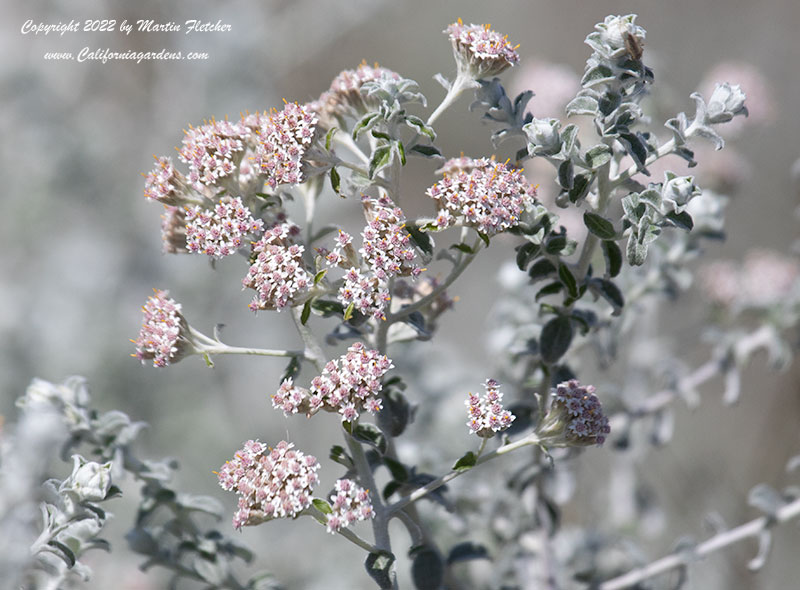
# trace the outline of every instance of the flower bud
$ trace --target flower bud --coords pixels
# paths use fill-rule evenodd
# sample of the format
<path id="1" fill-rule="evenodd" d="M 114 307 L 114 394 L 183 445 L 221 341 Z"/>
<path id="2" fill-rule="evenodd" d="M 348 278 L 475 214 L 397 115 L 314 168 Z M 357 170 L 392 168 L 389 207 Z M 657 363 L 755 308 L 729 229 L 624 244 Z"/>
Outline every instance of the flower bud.
<path id="1" fill-rule="evenodd" d="M 559 132 L 560 122 L 556 119 L 539 119 L 535 118 L 523 127 L 529 142 L 528 149 L 530 155 L 554 155 L 560 151 L 562 143 Z"/>
<path id="2" fill-rule="evenodd" d="M 596 25 L 596 28 L 600 33 L 599 41 L 609 49 L 609 54 L 614 54 L 623 51 L 630 52 L 631 45 L 638 47 L 642 47 L 645 36 L 645 29 L 634 24 L 636 15 L 616 16 L 611 15 L 606 17 L 603 23 Z"/>
<path id="3" fill-rule="evenodd" d="M 575 379 L 559 384 L 554 393 L 550 407 L 536 429 L 536 433 L 541 443 L 546 446 L 561 447 L 602 445 L 610 431 L 610 427 L 599 400 L 595 394 L 595 388 L 591 385 L 583 386 Z"/>
<path id="4" fill-rule="evenodd" d="M 73 455 L 73 471 L 71 475 L 61 486 L 69 488 L 77 494 L 80 501 L 98 502 L 104 500 L 111 486 L 111 463 L 100 464 L 95 462 L 91 462 L 78 455 Z"/>
<path id="5" fill-rule="evenodd" d="M 739 85 L 732 85 L 728 83 L 717 85 L 707 105 L 707 122 L 712 124 L 721 123 L 729 121 L 736 115 L 742 113 L 746 115 L 747 110 L 744 104 L 746 96 Z"/>
<path id="6" fill-rule="evenodd" d="M 665 176 L 665 182 L 662 187 L 662 200 L 665 209 L 671 210 L 662 212 L 667 213 L 672 211 L 681 212 L 692 198 L 700 193 L 699 189 L 695 185 L 693 176 L 678 177 L 668 171 Z"/>

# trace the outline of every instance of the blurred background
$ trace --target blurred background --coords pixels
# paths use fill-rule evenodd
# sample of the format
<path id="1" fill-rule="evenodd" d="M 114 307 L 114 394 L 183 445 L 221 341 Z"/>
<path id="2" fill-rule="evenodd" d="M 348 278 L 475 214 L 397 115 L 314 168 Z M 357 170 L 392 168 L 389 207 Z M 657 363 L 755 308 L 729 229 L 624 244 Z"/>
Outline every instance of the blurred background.
<path id="1" fill-rule="evenodd" d="M 35 3 L 5 3 L 0 70 L 3 196 L 0 200 L 0 347 L 0 413 L 13 420 L 13 403 L 34 376 L 58 382 L 71 373 L 87 376 L 99 410 L 118 408 L 152 425 L 143 443 L 142 456 L 176 456 L 184 488 L 217 496 L 232 506 L 211 473 L 249 438 L 293 440 L 300 448 L 324 458 L 335 424 L 310 433 L 301 420 L 286 420 L 268 406 L 284 365 L 277 359 L 220 358 L 212 370 L 196 357 L 162 371 L 130 359 L 141 318 L 140 308 L 153 287 L 168 289 L 193 325 L 209 334 L 214 324 L 225 324 L 224 341 L 235 345 L 292 348 L 297 342 L 287 314 L 251 314 L 239 283 L 245 271 L 239 261 L 224 261 L 213 271 L 204 257 L 161 255 L 159 204 L 145 202 L 141 174 L 152 169 L 152 155 L 172 155 L 188 124 L 281 105 L 281 99 L 303 102 L 317 97 L 339 71 L 374 61 L 419 82 L 432 108 L 445 93 L 431 76 L 455 72 L 450 46 L 442 30 L 459 16 L 467 23 L 489 23 L 520 45 L 521 65 L 503 76 L 510 90 L 533 89 L 537 94 L 528 107 L 538 116 L 557 116 L 547 110 L 582 72 L 589 50 L 582 40 L 608 14 L 639 13 L 637 23 L 647 30 L 645 61 L 655 70 L 657 90 L 674 109 L 694 112 L 689 93 L 708 88 L 707 76 L 720 65 L 741 73 L 754 121 L 738 131 L 735 194 L 728 210 L 729 241 L 709 248 L 709 257 L 740 258 L 754 246 L 786 252 L 797 235 L 798 192 L 790 171 L 799 154 L 800 120 L 795 111 L 800 93 L 800 3 L 790 0 L 747 2 L 679 0 L 655 3 L 522 0 L 501 2 L 400 0 L 136 2 L 42 0 Z M 675 441 L 651 454 L 643 474 L 668 518 L 665 531 L 645 544 L 653 558 L 667 553 L 679 534 L 704 539 L 703 515 L 717 510 L 731 526 L 758 515 L 745 503 L 748 490 L 759 481 L 786 486 L 785 461 L 800 450 L 800 367 L 776 376 L 758 361 L 746 377 L 741 404 L 723 409 L 716 385 L 708 386 L 703 406 L 691 413 L 679 409 Z M 313 523 L 274 522 L 242 533 L 261 561 L 291 588 L 367 588 L 360 551 L 333 540 Z M 419 343 L 423 355 L 435 346 L 462 367 L 458 375 L 438 375 L 439 382 L 482 383 L 489 370 L 481 320 L 491 310 L 498 267 L 514 244 L 510 241 L 474 264 L 450 294 L 459 296 L 456 312 L 444 317 L 435 343 Z M 695 566 L 693 588 L 787 589 L 797 587 L 799 529 L 783 528 L 765 570 L 751 575 L 744 566 L 756 547 L 744 544 Z M 24 21 L 52 23 L 104 18 L 183 23 L 186 19 L 230 23 L 232 33 L 73 33 L 36 36 L 19 32 Z M 122 539 L 136 498 L 120 501 L 112 527 L 113 567 L 102 554 L 88 559 L 96 572 L 91 588 L 160 588 L 163 584 L 157 573 L 144 578 Z M 438 122 L 439 145 L 447 155 L 491 155 L 490 130 L 467 108 L 472 98 L 466 96 Z M 208 52 L 208 61 L 75 63 L 42 59 L 48 51 L 79 51 L 85 46 L 112 50 Z M 701 300 L 691 291 L 663 317 L 664 337 L 686 352 L 686 360 L 704 359 L 694 308 Z M 435 162 L 414 161 L 407 170 L 403 205 L 410 217 L 429 213 L 423 192 L 434 180 Z M 297 551 L 300 538 L 325 563 L 341 563 L 341 584 L 318 579 Z M 564 517 L 581 523 L 604 509 L 579 492 Z M 342 219 L 339 200 L 325 199 L 321 216 Z M 536 181 L 546 194 L 552 171 Z"/>

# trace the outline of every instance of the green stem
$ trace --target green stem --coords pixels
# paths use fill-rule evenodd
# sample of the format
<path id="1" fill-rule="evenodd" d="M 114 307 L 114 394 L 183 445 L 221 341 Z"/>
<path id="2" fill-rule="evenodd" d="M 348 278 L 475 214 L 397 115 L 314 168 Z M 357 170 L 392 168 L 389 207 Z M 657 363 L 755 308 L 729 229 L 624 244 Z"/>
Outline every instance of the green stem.
<path id="1" fill-rule="evenodd" d="M 532 433 L 527 436 L 519 440 L 501 447 L 485 455 L 479 455 L 473 468 L 464 470 L 453 470 L 422 487 L 387 507 L 388 513 L 393 514 L 403 509 L 408 505 L 420 499 L 461 475 L 471 471 L 476 467 L 491 460 L 521 448 L 532 445 L 539 445 L 541 441 L 535 433 Z"/>
<path id="2" fill-rule="evenodd" d="M 426 123 L 429 127 L 433 124 L 443 112 L 455 102 L 464 90 L 477 87 L 479 85 L 470 77 L 459 73 L 453 82 L 443 100 L 430 116 Z"/>
<path id="3" fill-rule="evenodd" d="M 343 528 L 336 531 L 339 534 L 354 544 L 370 553 L 377 551 L 377 547 L 369 543 L 347 528 Z M 327 527 L 327 520 L 324 514 L 314 507 L 306 509 L 305 513 L 311 516 L 321 524 Z"/>

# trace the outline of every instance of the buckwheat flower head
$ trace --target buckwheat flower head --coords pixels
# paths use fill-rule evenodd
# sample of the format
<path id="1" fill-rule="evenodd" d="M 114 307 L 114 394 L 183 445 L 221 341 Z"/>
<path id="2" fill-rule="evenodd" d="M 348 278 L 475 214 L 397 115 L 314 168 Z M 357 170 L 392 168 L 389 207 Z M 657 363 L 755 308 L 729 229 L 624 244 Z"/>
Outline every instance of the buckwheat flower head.
<path id="1" fill-rule="evenodd" d="M 462 158 L 448 161 L 440 171 L 444 173 L 444 178 L 428 189 L 425 193 L 437 202 L 438 213 L 434 223 L 440 230 L 452 226 L 458 221 L 488 236 L 494 235 L 517 225 L 523 212 L 528 205 L 532 204 L 536 195 L 536 188 L 528 183 L 521 171 L 485 158 L 478 159 Z"/>
<path id="2" fill-rule="evenodd" d="M 325 259 L 327 266 L 337 266 L 347 268 L 357 264 L 356 252 L 352 244 L 353 239 L 351 235 L 346 232 L 339 230 L 333 250 L 329 251 L 323 248 L 317 250 Z"/>
<path id="3" fill-rule="evenodd" d="M 292 305 L 302 302 L 302 297 L 310 285 L 312 278 L 305 268 L 302 256 L 304 250 L 303 246 L 291 243 L 292 227 L 289 223 L 281 223 L 265 231 L 261 239 L 253 245 L 253 261 L 243 282 L 244 288 L 252 288 L 257 292 L 249 306 L 253 311 L 271 309 L 280 310 L 288 305 Z"/>
<path id="4" fill-rule="evenodd" d="M 162 203 L 166 205 L 176 205 L 180 203 L 183 196 L 186 180 L 175 168 L 170 157 L 166 157 L 156 158 L 156 166 L 145 177 L 145 184 L 144 195 L 149 200 L 154 200 Z"/>
<path id="5" fill-rule="evenodd" d="M 421 269 L 412 262 L 417 258 L 408 233 L 404 228 L 406 219 L 403 211 L 385 196 L 377 200 L 364 196 L 362 200 L 369 220 L 362 233 L 362 247 L 359 251 L 365 261 L 378 279 L 385 280 L 398 275 L 418 275 Z"/>
<path id="6" fill-rule="evenodd" d="M 187 249 L 193 253 L 202 253 L 214 258 L 220 258 L 234 254 L 243 244 L 246 235 L 260 233 L 263 228 L 263 221 L 254 219 L 250 211 L 243 203 L 240 197 L 231 198 L 227 196 L 221 198 L 212 210 L 205 210 L 198 206 L 189 207 L 186 211 L 186 241 Z"/>
<path id="7" fill-rule="evenodd" d="M 188 253 L 186 235 L 186 210 L 184 207 L 172 206 L 165 206 L 165 211 L 162 217 L 161 229 L 162 245 L 162 251 L 166 254 Z"/>
<path id="8" fill-rule="evenodd" d="M 388 288 L 388 282 L 380 279 L 372 273 L 365 273 L 354 267 L 350 267 L 345 274 L 344 281 L 338 292 L 338 299 L 347 307 L 352 304 L 355 310 L 362 314 L 380 319 L 385 319 L 385 309 L 391 298 Z"/>
<path id="9" fill-rule="evenodd" d="M 320 466 L 315 457 L 295 450 L 293 444 L 282 440 L 273 450 L 258 441 L 249 440 L 234 456 L 219 469 L 218 478 L 220 486 L 227 491 L 235 491 L 239 496 L 238 509 L 233 518 L 233 526 L 237 529 L 258 524 L 277 518 L 294 517 L 311 505 L 313 488 L 318 484 L 317 470 Z"/>
<path id="10" fill-rule="evenodd" d="M 367 490 L 363 489 L 350 479 L 340 479 L 335 483 L 334 492 L 330 498 L 332 512 L 327 515 L 327 531 L 333 534 L 344 528 L 348 527 L 358 521 L 363 521 L 375 517 L 375 513 Z"/>
<path id="11" fill-rule="evenodd" d="M 476 80 L 496 76 L 519 61 L 519 56 L 515 47 L 511 46 L 506 37 L 491 29 L 489 25 L 465 25 L 460 19 L 451 25 L 443 32 L 448 34 L 458 66 L 459 72 L 468 73 L 470 77 Z"/>
<path id="12" fill-rule="evenodd" d="M 507 429 L 516 418 L 510 411 L 504 409 L 502 402 L 503 395 L 499 390 L 499 383 L 493 379 L 487 379 L 485 383 L 486 392 L 482 395 L 469 393 L 465 404 L 468 408 L 469 421 L 466 423 L 471 432 L 482 438 L 491 438 L 497 432 Z"/>
<path id="13" fill-rule="evenodd" d="M 191 127 L 185 134 L 182 147 L 178 151 L 179 159 L 189 165 L 188 183 L 196 190 L 202 191 L 204 187 L 215 185 L 219 180 L 236 172 L 246 142 L 252 133 L 241 121 L 233 123 L 227 120 L 213 121 L 198 127 Z"/>
<path id="14" fill-rule="evenodd" d="M 592 385 L 581 386 L 578 380 L 573 379 L 562 383 L 557 386 L 547 413 L 537 427 L 536 432 L 541 443 L 548 446 L 559 446 L 563 447 L 578 446 L 602 445 L 610 431 L 609 421 L 603 413 L 601 404 L 595 393 L 595 389 Z"/>
<path id="15" fill-rule="evenodd" d="M 361 92 L 361 88 L 365 83 L 385 78 L 398 81 L 402 78 L 394 71 L 381 67 L 377 64 L 371 66 L 363 62 L 354 70 L 344 70 L 334 78 L 329 89 L 322 94 L 319 99 L 307 105 L 312 110 L 320 115 L 324 127 L 332 127 L 335 123 L 334 118 L 348 117 L 357 118 L 376 108 L 380 103 Z"/>
<path id="16" fill-rule="evenodd" d="M 297 413 L 305 413 L 308 417 L 321 410 L 340 413 L 343 422 L 352 422 L 365 410 L 373 414 L 378 412 L 382 407 L 380 396 L 382 389 L 381 379 L 386 372 L 393 367 L 391 360 L 377 351 L 368 349 L 361 342 L 355 342 L 340 359 L 328 361 L 321 375 L 314 378 L 308 390 L 295 386 L 291 379 L 284 380 L 276 394 L 272 396 L 273 407 L 282 410 L 286 416 Z"/>
<path id="17" fill-rule="evenodd" d="M 179 361 L 192 346 L 188 323 L 180 312 L 182 306 L 168 296 L 168 291 L 154 290 L 154 295 L 149 297 L 143 308 L 144 318 L 137 340 L 133 341 L 136 346 L 136 353 L 132 355 L 141 360 L 143 364 L 147 360 L 152 360 L 155 367 L 164 367 L 172 363 Z"/>
<path id="18" fill-rule="evenodd" d="M 260 171 L 266 175 L 267 182 L 272 189 L 281 184 L 300 184 L 304 179 L 302 171 L 304 157 L 314 140 L 319 118 L 309 107 L 288 102 L 281 111 L 271 113 L 258 132 L 259 144 L 256 150 L 255 162 Z"/>

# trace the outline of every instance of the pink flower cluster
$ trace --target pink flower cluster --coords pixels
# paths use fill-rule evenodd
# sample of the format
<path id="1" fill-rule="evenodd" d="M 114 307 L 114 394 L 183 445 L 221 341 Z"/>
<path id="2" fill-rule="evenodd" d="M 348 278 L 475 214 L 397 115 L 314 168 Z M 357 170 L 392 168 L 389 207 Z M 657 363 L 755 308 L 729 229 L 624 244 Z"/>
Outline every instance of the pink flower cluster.
<path id="1" fill-rule="evenodd" d="M 542 443 L 554 446 L 577 446 L 602 445 L 610 431 L 609 421 L 603 412 L 601 404 L 595 393 L 595 389 L 592 385 L 581 386 L 578 380 L 573 379 L 557 385 L 549 411 L 537 430 Z"/>
<path id="2" fill-rule="evenodd" d="M 188 164 L 190 169 L 188 179 L 189 183 L 195 190 L 202 191 L 204 186 L 215 185 L 219 179 L 229 176 L 235 171 L 240 159 L 237 154 L 245 149 L 247 141 L 251 134 L 250 130 L 242 121 L 234 123 L 225 120 L 219 121 L 214 120 L 199 127 L 191 127 L 185 134 L 182 148 L 178 151 L 180 160 Z"/>
<path id="3" fill-rule="evenodd" d="M 144 194 L 147 199 L 158 201 L 167 205 L 175 205 L 179 203 L 185 180 L 180 173 L 173 166 L 171 158 L 167 157 L 156 158 L 157 163 L 153 170 L 145 176 L 145 185 Z"/>
<path id="4" fill-rule="evenodd" d="M 440 171 L 444 174 L 444 178 L 427 190 L 426 194 L 437 202 L 439 211 L 434 224 L 440 230 L 454 225 L 458 220 L 484 234 L 491 236 L 516 226 L 524 209 L 532 202 L 536 195 L 536 188 L 528 183 L 521 171 L 485 158 L 478 159 L 460 158 L 446 162 Z"/>
<path id="5" fill-rule="evenodd" d="M 413 262 L 416 257 L 409 235 L 404 229 L 406 219 L 402 210 L 389 199 L 384 197 L 376 201 L 364 196 L 362 201 L 370 219 L 362 232 L 362 247 L 359 251 L 375 276 L 382 281 L 398 275 L 409 275 L 417 276 L 421 271 Z"/>
<path id="6" fill-rule="evenodd" d="M 318 484 L 317 470 L 320 466 L 316 458 L 293 449 L 294 444 L 282 441 L 273 449 L 258 441 L 248 440 L 231 461 L 226 462 L 220 469 L 218 476 L 220 486 L 227 491 L 234 491 L 239 495 L 238 510 L 233 518 L 233 525 L 236 529 L 261 523 L 275 518 L 294 517 L 311 505 L 313 488 Z"/>
<path id="7" fill-rule="evenodd" d="M 243 280 L 243 287 L 253 289 L 257 292 L 249 306 L 253 311 L 271 309 L 279 310 L 297 301 L 300 295 L 310 286 L 312 278 L 305 268 L 302 258 L 304 247 L 290 242 L 294 227 L 287 223 L 281 223 L 266 231 L 260 240 L 253 245 L 254 260 Z"/>
<path id="8" fill-rule="evenodd" d="M 404 229 L 405 219 L 404 212 L 385 196 L 376 200 L 366 196 L 362 200 L 368 221 L 362 233 L 362 246 L 359 252 L 368 269 L 363 272 L 356 267 L 355 252 L 352 246 L 352 236 L 343 231 L 339 232 L 334 249 L 330 252 L 322 251 L 329 266 L 335 265 L 347 269 L 339 294 L 340 301 L 347 306 L 351 304 L 361 313 L 384 319 L 384 310 L 389 299 L 388 280 L 395 276 L 418 276 L 422 270 L 413 263 L 416 257 L 409 235 Z"/>
<path id="9" fill-rule="evenodd" d="M 286 416 L 300 412 L 310 416 L 321 410 L 341 413 L 342 421 L 351 422 L 358 418 L 360 412 L 364 410 L 374 414 L 382 408 L 380 393 L 382 389 L 381 378 L 393 366 L 391 360 L 377 351 L 367 349 L 361 342 L 355 342 L 339 360 L 329 361 L 322 374 L 312 380 L 310 390 L 296 387 L 291 379 L 285 380 L 272 398 L 273 407 L 282 410 Z"/>
<path id="10" fill-rule="evenodd" d="M 222 197 L 212 210 L 204 210 L 199 206 L 189 207 L 186 211 L 186 242 L 188 250 L 193 253 L 202 253 L 214 258 L 221 258 L 235 253 L 243 244 L 243 238 L 248 234 L 259 233 L 263 228 L 263 221 L 254 219 L 250 211 L 243 203 L 240 197 Z"/>
<path id="11" fill-rule="evenodd" d="M 468 414 L 469 420 L 467 424 L 471 432 L 483 438 L 490 438 L 497 432 L 507 429 L 516 418 L 510 411 L 504 409 L 502 405 L 503 394 L 499 391 L 499 383 L 493 379 L 487 379 L 485 386 L 486 392 L 482 396 L 472 393 L 468 393 L 468 399 L 465 403 L 468 408 Z"/>
<path id="12" fill-rule="evenodd" d="M 506 37 L 491 29 L 489 25 L 465 25 L 460 19 L 455 23 L 451 24 L 444 32 L 448 34 L 453 46 L 455 54 L 459 63 L 459 69 L 468 71 L 474 79 L 480 79 L 496 75 L 519 62 L 519 56 L 515 48 L 511 46 Z"/>
<path id="13" fill-rule="evenodd" d="M 281 111 L 271 113 L 258 132 L 259 142 L 256 151 L 255 162 L 260 171 L 266 174 L 266 181 L 273 190 L 280 184 L 297 184 L 303 182 L 302 168 L 304 155 L 313 142 L 318 121 L 318 117 L 310 108 L 293 103 L 287 103 Z"/>
<path id="14" fill-rule="evenodd" d="M 149 297 L 143 309 L 144 315 L 143 324 L 140 330 L 137 340 L 133 341 L 136 346 L 136 353 L 132 355 L 144 362 L 152 359 L 154 367 L 164 367 L 179 360 L 185 351 L 191 344 L 187 336 L 189 329 L 188 324 L 180 313 L 181 305 L 169 297 L 167 291 L 154 289 L 154 295 Z"/>
<path id="15" fill-rule="evenodd" d="M 335 484 L 335 493 L 331 495 L 332 513 L 327 515 L 327 531 L 333 534 L 344 528 L 348 527 L 358 521 L 363 521 L 375 517 L 375 513 L 369 497 L 368 491 L 362 488 L 350 479 L 340 479 Z"/>
<path id="16" fill-rule="evenodd" d="M 360 91 L 364 83 L 384 78 L 395 80 L 400 80 L 400 76 L 395 72 L 377 65 L 371 66 L 363 62 L 354 70 L 344 70 L 332 81 L 330 88 L 321 95 L 317 100 L 307 106 L 318 113 L 324 121 L 326 128 L 335 124 L 331 119 L 337 117 L 350 116 L 355 118 L 364 114 L 374 107 L 369 98 L 365 97 Z"/>

